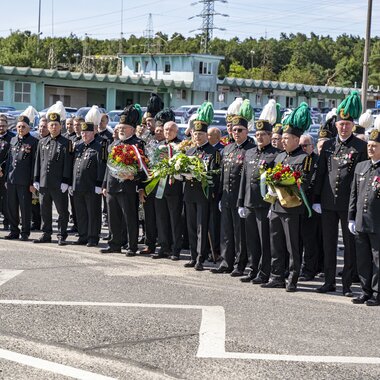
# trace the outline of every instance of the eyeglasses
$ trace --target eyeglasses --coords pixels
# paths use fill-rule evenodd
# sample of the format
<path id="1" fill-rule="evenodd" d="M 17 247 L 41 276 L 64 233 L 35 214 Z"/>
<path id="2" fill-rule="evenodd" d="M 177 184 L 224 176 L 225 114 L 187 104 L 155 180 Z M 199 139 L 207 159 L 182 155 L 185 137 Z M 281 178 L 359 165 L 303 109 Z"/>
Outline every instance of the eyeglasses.
<path id="1" fill-rule="evenodd" d="M 312 145 L 313 144 L 301 144 L 299 145 L 303 148 L 305 148 Z"/>
<path id="2" fill-rule="evenodd" d="M 232 132 L 237 133 L 241 133 L 246 129 L 242 128 L 234 128 L 232 131 Z"/>

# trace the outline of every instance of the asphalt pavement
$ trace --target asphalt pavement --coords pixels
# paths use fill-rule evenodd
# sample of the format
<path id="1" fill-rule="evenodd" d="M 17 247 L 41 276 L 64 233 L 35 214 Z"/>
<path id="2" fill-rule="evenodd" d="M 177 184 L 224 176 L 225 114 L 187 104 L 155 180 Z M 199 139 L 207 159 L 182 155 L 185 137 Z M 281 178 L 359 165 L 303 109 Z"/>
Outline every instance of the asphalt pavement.
<path id="1" fill-rule="evenodd" d="M 182 267 L 188 258 L 185 252 L 180 262 L 174 262 L 166 259 L 154 260 L 148 256 L 126 257 L 120 254 L 101 255 L 98 248 L 72 246 L 60 247 L 56 244 L 34 244 L 30 242 L 0 240 L 0 379 L 110 379 L 380 379 L 380 308 L 354 305 L 339 292 L 331 294 L 319 294 L 314 291 L 321 281 L 300 283 L 298 293 L 286 293 L 284 289 L 263 289 L 256 285 L 244 284 L 227 274 L 213 275 L 207 269 L 215 265 L 210 263 L 202 273 Z M 354 285 L 353 289 L 357 294 L 360 288 Z M 71 234 L 69 241 L 76 239 Z"/>

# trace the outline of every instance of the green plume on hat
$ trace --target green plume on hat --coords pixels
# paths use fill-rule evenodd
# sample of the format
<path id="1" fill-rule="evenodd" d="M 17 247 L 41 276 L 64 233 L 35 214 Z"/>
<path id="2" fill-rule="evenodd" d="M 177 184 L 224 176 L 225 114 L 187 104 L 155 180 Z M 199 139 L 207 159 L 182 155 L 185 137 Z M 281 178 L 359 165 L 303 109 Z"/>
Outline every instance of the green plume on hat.
<path id="1" fill-rule="evenodd" d="M 134 104 L 135 109 L 137 109 L 137 112 L 138 110 L 140 116 L 139 117 L 139 121 L 138 119 L 137 125 L 140 125 L 142 120 L 143 114 L 140 104 L 136 103 L 137 104 Z"/>
<path id="2" fill-rule="evenodd" d="M 277 111 L 276 123 L 274 124 L 281 124 L 281 117 L 282 119 L 281 110 L 281 105 L 280 103 L 276 103 L 276 113 Z"/>
<path id="3" fill-rule="evenodd" d="M 204 102 L 199 109 L 197 113 L 198 113 L 197 120 L 205 122 L 208 126 L 209 125 L 212 123 L 214 115 L 214 111 L 213 106 L 211 102 Z"/>
<path id="4" fill-rule="evenodd" d="M 353 119 L 358 119 L 362 112 L 362 106 L 360 97 L 358 91 L 352 91 L 350 95 L 344 99 L 338 107 L 337 112 L 338 116 L 340 112 L 343 109 L 344 116 L 345 115 L 349 114 Z"/>
<path id="5" fill-rule="evenodd" d="M 243 117 L 245 120 L 249 121 L 252 119 L 253 115 L 253 110 L 250 104 L 250 103 L 249 99 L 245 99 L 242 104 L 239 111 L 239 116 Z"/>
<path id="6" fill-rule="evenodd" d="M 286 126 L 286 125 L 290 125 L 295 128 L 305 131 L 308 129 L 312 122 L 310 114 L 310 111 L 307 103 L 303 102 L 294 110 L 293 110 L 291 114 L 283 121 L 283 125 Z"/>

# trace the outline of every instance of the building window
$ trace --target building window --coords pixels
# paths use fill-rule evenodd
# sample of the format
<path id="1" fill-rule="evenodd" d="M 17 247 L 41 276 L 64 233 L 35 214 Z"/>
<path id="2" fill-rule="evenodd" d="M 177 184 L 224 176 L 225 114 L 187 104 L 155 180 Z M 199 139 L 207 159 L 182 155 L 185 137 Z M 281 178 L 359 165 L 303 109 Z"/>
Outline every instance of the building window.
<path id="1" fill-rule="evenodd" d="M 294 107 L 294 98 L 292 97 L 287 96 L 286 99 L 286 106 L 287 108 L 291 108 Z"/>
<path id="2" fill-rule="evenodd" d="M 148 71 L 148 67 L 149 61 L 144 61 L 144 72 L 147 73 Z"/>
<path id="3" fill-rule="evenodd" d="M 0 81 L 0 101 L 4 101 L 4 81 Z"/>
<path id="4" fill-rule="evenodd" d="M 165 74 L 169 74 L 171 70 L 171 66 L 169 62 L 165 62 L 164 68 L 164 72 Z"/>
<path id="5" fill-rule="evenodd" d="M 15 85 L 14 98 L 14 102 L 23 103 L 30 103 L 31 101 L 31 84 L 27 82 L 16 82 Z"/>
<path id="6" fill-rule="evenodd" d="M 199 62 L 199 74 L 206 75 L 211 75 L 212 73 L 212 63 L 208 62 Z"/>
<path id="7" fill-rule="evenodd" d="M 137 73 L 140 73 L 141 71 L 141 63 L 140 61 L 136 61 L 135 64 L 135 71 L 133 72 Z"/>
<path id="8" fill-rule="evenodd" d="M 187 91 L 185 90 L 181 90 L 181 98 L 182 100 L 186 100 L 187 98 Z"/>

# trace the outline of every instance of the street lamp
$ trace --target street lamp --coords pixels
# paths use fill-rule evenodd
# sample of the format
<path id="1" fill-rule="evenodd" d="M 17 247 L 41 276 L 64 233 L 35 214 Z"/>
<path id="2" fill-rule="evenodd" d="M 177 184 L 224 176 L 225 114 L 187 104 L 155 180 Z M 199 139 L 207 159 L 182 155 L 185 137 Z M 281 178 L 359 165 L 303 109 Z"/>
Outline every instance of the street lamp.
<path id="1" fill-rule="evenodd" d="M 251 70 L 253 67 L 253 57 L 255 53 L 255 51 L 253 50 L 250 51 L 251 61 Z"/>
<path id="2" fill-rule="evenodd" d="M 74 59 L 75 57 L 76 63 L 75 71 L 77 71 L 78 67 L 79 59 L 81 56 L 81 54 L 79 53 L 74 53 L 73 55 Z"/>

